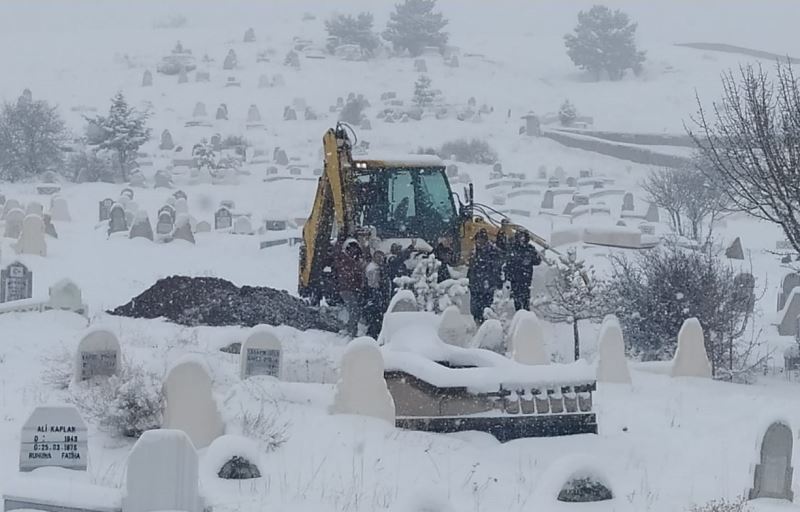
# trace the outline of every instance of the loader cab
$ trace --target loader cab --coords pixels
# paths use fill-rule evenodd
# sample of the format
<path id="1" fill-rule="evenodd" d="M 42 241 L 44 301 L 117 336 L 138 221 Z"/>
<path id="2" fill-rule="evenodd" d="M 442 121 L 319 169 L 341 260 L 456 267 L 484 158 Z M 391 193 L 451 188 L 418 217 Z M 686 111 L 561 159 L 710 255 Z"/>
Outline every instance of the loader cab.
<path id="1" fill-rule="evenodd" d="M 451 238 L 457 234 L 458 216 L 444 165 L 438 158 L 421 156 L 418 160 L 355 160 L 355 184 L 356 222 L 362 226 L 374 226 L 378 238 L 419 238 L 433 245 L 442 237 Z"/>

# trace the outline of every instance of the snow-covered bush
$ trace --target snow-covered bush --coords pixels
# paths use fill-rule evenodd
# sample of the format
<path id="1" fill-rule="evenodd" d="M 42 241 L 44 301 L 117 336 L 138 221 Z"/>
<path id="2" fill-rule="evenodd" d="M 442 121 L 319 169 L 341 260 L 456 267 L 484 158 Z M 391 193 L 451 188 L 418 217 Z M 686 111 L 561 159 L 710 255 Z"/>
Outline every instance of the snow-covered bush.
<path id="1" fill-rule="evenodd" d="M 498 158 L 497 154 L 487 141 L 475 138 L 468 140 L 463 138 L 450 141 L 444 143 L 438 153 L 441 158 L 449 159 L 454 156 L 457 161 L 466 163 L 489 164 L 494 164 Z"/>
<path id="2" fill-rule="evenodd" d="M 568 126 L 572 125 L 575 121 L 577 117 L 577 112 L 575 106 L 569 100 L 565 100 L 563 104 L 560 107 L 558 113 L 559 120 L 562 126 Z"/>
<path id="3" fill-rule="evenodd" d="M 358 125 L 361 121 L 363 117 L 363 111 L 366 106 L 366 101 L 363 99 L 354 98 L 346 102 L 339 115 L 339 120 L 346 123 L 354 125 Z"/>
<path id="4" fill-rule="evenodd" d="M 372 14 L 368 12 L 361 12 L 357 16 L 338 14 L 334 15 L 331 19 L 325 21 L 325 27 L 329 37 L 330 41 L 326 48 L 330 53 L 334 53 L 337 46 L 347 44 L 358 45 L 362 50 L 362 55 L 371 56 L 380 45 L 380 40 L 377 34 L 373 32 L 373 23 L 374 19 Z"/>
<path id="5" fill-rule="evenodd" d="M 448 34 L 442 30 L 449 23 L 443 16 L 441 12 L 435 12 L 436 0 L 404 0 L 404 2 L 395 5 L 395 11 L 391 13 L 386 29 L 382 34 L 383 38 L 392 43 L 395 51 L 402 52 L 407 50 L 411 56 L 419 56 L 426 47 L 435 47 L 443 49 L 448 40 Z"/>
<path id="6" fill-rule="evenodd" d="M 516 312 L 514 301 L 511 295 L 510 283 L 506 282 L 501 289 L 495 291 L 491 306 L 484 309 L 484 318 L 498 320 L 502 326 L 505 337 L 510 336 L 510 328 L 512 320 Z"/>
<path id="7" fill-rule="evenodd" d="M 146 369 L 143 365 L 129 361 L 123 361 L 119 373 L 106 379 L 100 378 L 76 384 L 73 388 L 71 400 L 85 415 L 111 434 L 128 437 L 137 437 L 147 430 L 161 428 L 164 399 L 160 376 Z"/>
<path id="8" fill-rule="evenodd" d="M 241 147 L 250 147 L 251 145 L 249 141 L 245 137 L 241 135 L 229 135 L 222 139 L 219 146 L 223 149 L 231 149 Z"/>
<path id="9" fill-rule="evenodd" d="M 256 412 L 246 411 L 242 411 L 241 418 L 241 422 L 242 434 L 246 436 L 257 440 L 262 443 L 267 451 L 272 451 L 283 445 L 289 439 L 289 423 L 279 418 L 275 411 L 269 415 L 263 406 Z"/>
<path id="10" fill-rule="evenodd" d="M 614 10 L 602 5 L 596 5 L 587 11 L 579 11 L 578 22 L 573 34 L 564 35 L 568 54 L 576 66 L 591 72 L 598 81 L 604 71 L 610 80 L 620 80 L 628 68 L 638 73 L 645 59 L 645 52 L 637 50 L 634 38 L 637 24 L 630 21 L 628 15 L 619 10 Z"/>
<path id="11" fill-rule="evenodd" d="M 581 477 L 569 480 L 560 491 L 557 497 L 558 501 L 575 503 L 604 501 L 613 499 L 613 495 L 610 489 L 602 483 L 588 477 Z"/>
<path id="12" fill-rule="evenodd" d="M 145 124 L 149 116 L 149 112 L 141 112 L 129 105 L 121 91 L 111 99 L 111 105 L 108 116 L 97 116 L 93 119 L 87 118 L 88 123 L 86 135 L 88 144 L 100 150 L 107 150 L 115 154 L 116 164 L 122 173 L 123 180 L 127 181 L 129 172 L 133 167 L 138 149 L 149 139 L 151 131 Z"/>
<path id="13" fill-rule="evenodd" d="M 431 88 L 432 80 L 426 75 L 421 75 L 415 83 L 413 97 L 413 103 L 420 108 L 425 108 L 429 107 L 433 104 L 436 97 L 436 92 Z"/>
<path id="14" fill-rule="evenodd" d="M 455 305 L 463 309 L 463 302 L 467 294 L 468 286 L 468 280 L 464 278 L 454 279 L 448 279 L 438 282 L 438 273 L 442 263 L 431 253 L 430 255 L 418 255 L 415 259 L 415 266 L 412 275 L 395 278 L 394 282 L 398 290 L 412 290 L 416 299 L 419 310 L 438 313 L 443 312 L 449 305 Z"/>
<path id="15" fill-rule="evenodd" d="M 692 512 L 747 512 L 752 509 L 748 506 L 748 501 L 743 495 L 733 500 L 721 499 L 715 500 L 699 505 L 695 505 L 689 510 Z"/>
<path id="16" fill-rule="evenodd" d="M 99 152 L 83 147 L 70 154 L 67 158 L 64 173 L 68 179 L 78 183 L 92 182 L 96 182 L 100 181 L 113 183 L 119 174 L 110 159 L 107 152 Z"/>
<path id="17" fill-rule="evenodd" d="M 729 263 L 722 261 L 712 250 L 696 251 L 686 250 L 674 244 L 642 252 L 632 259 L 624 255 L 612 257 L 612 273 L 607 292 L 609 310 L 615 311 L 623 327 L 628 351 L 646 360 L 666 360 L 672 358 L 677 342 L 677 335 L 686 318 L 696 317 L 704 328 L 706 351 L 711 361 L 713 374 L 716 378 L 743 379 L 758 362 L 749 358 L 759 341 L 750 331 L 754 302 L 754 279 L 742 279 Z"/>

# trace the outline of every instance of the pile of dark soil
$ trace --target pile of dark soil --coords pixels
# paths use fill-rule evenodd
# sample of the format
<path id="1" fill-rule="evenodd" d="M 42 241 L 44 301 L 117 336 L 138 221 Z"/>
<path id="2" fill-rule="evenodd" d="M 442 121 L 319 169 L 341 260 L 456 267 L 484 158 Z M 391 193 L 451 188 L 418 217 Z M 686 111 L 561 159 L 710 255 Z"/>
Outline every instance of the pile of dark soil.
<path id="1" fill-rule="evenodd" d="M 292 296 L 287 292 L 266 287 L 238 287 L 226 280 L 208 277 L 171 276 L 160 280 L 128 303 L 108 312 L 113 315 L 149 319 L 163 317 L 178 324 L 190 326 L 227 326 L 231 325 L 252 326 L 260 324 L 277 325 L 287 325 L 301 330 L 316 329 L 337 332 L 340 326 L 335 319 L 306 304 L 303 300 Z"/>

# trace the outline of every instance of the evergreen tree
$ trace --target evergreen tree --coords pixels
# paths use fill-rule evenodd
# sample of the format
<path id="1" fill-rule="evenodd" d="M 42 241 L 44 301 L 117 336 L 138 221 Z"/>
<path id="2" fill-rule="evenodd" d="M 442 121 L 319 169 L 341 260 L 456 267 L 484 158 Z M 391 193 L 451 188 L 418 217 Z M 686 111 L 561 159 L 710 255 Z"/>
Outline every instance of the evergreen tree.
<path id="1" fill-rule="evenodd" d="M 365 54 L 370 56 L 374 54 L 380 43 L 378 36 L 373 31 L 373 15 L 368 12 L 363 12 L 354 17 L 351 15 L 336 15 L 324 23 L 329 37 L 336 38 L 327 45 L 327 49 L 331 54 L 335 50 L 336 46 L 344 44 L 354 44 L 360 46 Z"/>
<path id="2" fill-rule="evenodd" d="M 57 170 L 63 160 L 64 146 L 68 140 L 68 134 L 63 121 L 60 117 L 56 108 L 41 100 L 33 101 L 30 91 L 26 89 L 22 96 L 15 103 L 5 103 L 0 114 L 0 179 L 14 181 L 31 177 L 50 170 Z"/>
<path id="3" fill-rule="evenodd" d="M 116 156 L 116 162 L 119 167 L 123 180 L 127 181 L 129 172 L 133 167 L 138 149 L 149 139 L 150 130 L 146 125 L 148 112 L 140 112 L 128 105 L 122 93 L 118 92 L 111 101 L 111 105 L 108 116 L 98 116 L 94 119 L 87 119 L 89 126 L 87 132 L 88 144 L 100 150 L 107 150 L 113 152 Z"/>
<path id="4" fill-rule="evenodd" d="M 425 108 L 431 106 L 435 100 L 436 94 L 431 88 L 432 80 L 426 75 L 421 75 L 415 83 L 413 99 L 414 104 L 421 108 Z"/>
<path id="5" fill-rule="evenodd" d="M 385 30 L 382 35 L 388 41 L 392 43 L 396 51 L 408 50 L 411 56 L 419 56 L 427 45 L 443 49 L 448 39 L 448 34 L 441 30 L 449 23 L 440 12 L 433 12 L 436 5 L 436 0 L 404 0 L 404 2 L 396 5 Z"/>
<path id="6" fill-rule="evenodd" d="M 568 54 L 577 67 L 591 72 L 598 81 L 604 71 L 611 80 L 620 80 L 628 68 L 638 73 L 645 58 L 645 52 L 637 50 L 634 39 L 637 24 L 630 21 L 628 15 L 619 10 L 612 10 L 602 5 L 595 5 L 588 11 L 579 11 L 578 22 L 573 34 L 564 35 Z"/>
<path id="7" fill-rule="evenodd" d="M 568 126 L 572 125 L 575 121 L 577 117 L 577 112 L 575 107 L 569 100 L 565 100 L 561 106 L 558 113 L 559 119 L 562 126 Z"/>
<path id="8" fill-rule="evenodd" d="M 192 156 L 196 159 L 198 168 L 203 169 L 207 169 L 210 171 L 217 169 L 217 164 L 216 155 L 212 145 L 204 137 L 199 143 L 194 145 L 192 149 Z"/>
<path id="9" fill-rule="evenodd" d="M 538 299 L 533 305 L 535 312 L 547 320 L 556 323 L 571 323 L 573 328 L 574 350 L 575 361 L 580 358 L 580 350 L 579 321 L 588 319 L 595 320 L 602 318 L 604 311 L 604 305 L 602 301 L 602 293 L 599 288 L 600 284 L 594 277 L 593 269 L 587 267 L 584 261 L 578 259 L 575 249 L 570 249 L 566 254 L 560 257 L 556 269 L 557 273 L 555 278 L 547 287 L 548 296 Z"/>

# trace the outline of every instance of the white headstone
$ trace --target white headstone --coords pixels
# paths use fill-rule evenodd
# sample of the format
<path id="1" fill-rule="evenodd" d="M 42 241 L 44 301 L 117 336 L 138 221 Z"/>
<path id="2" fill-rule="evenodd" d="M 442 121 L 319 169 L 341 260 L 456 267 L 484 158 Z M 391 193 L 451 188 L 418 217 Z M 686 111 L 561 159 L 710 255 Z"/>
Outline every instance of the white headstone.
<path id="1" fill-rule="evenodd" d="M 253 234 L 252 226 L 250 220 L 247 216 L 242 215 L 235 218 L 233 225 L 233 230 L 232 230 L 234 234 L 243 234 L 248 235 Z"/>
<path id="2" fill-rule="evenodd" d="M 281 343 L 275 332 L 273 327 L 266 325 L 259 325 L 252 328 L 249 335 L 241 346 L 240 359 L 240 374 L 242 379 L 257 375 L 266 375 L 275 377 L 280 379 L 282 363 L 282 348 Z"/>
<path id="3" fill-rule="evenodd" d="M 447 344 L 463 347 L 467 346 L 468 340 L 467 334 L 468 326 L 464 319 L 464 317 L 457 306 L 451 305 L 445 309 L 442 315 L 441 322 L 438 329 L 438 336 Z"/>
<path id="4" fill-rule="evenodd" d="M 26 216 L 31 214 L 36 215 L 42 216 L 44 212 L 44 208 L 41 203 L 34 201 L 30 201 L 26 206 L 25 212 Z"/>
<path id="5" fill-rule="evenodd" d="M 52 220 L 59 222 L 67 222 L 71 221 L 71 217 L 66 199 L 59 196 L 54 196 L 51 202 L 50 215 Z"/>
<path id="6" fill-rule="evenodd" d="M 396 416 L 394 402 L 389 392 L 383 375 L 384 367 L 382 355 L 375 341 L 368 337 L 361 337 L 350 342 L 342 356 L 340 378 L 336 385 L 334 400 L 331 410 L 331 414 L 354 414 L 374 417 L 382 419 L 394 425 Z"/>
<path id="7" fill-rule="evenodd" d="M 25 216 L 22 227 L 22 231 L 15 246 L 16 251 L 20 254 L 29 254 L 42 256 L 46 256 L 47 252 L 45 237 L 45 229 L 44 222 L 41 216 L 34 214 L 30 214 Z"/>
<path id="8" fill-rule="evenodd" d="M 153 242 L 154 237 L 153 230 L 146 211 L 144 210 L 138 210 L 134 216 L 134 218 L 129 235 L 130 239 L 137 238 L 145 238 Z"/>
<path id="9" fill-rule="evenodd" d="M 195 448 L 186 433 L 179 430 L 160 429 L 145 431 L 133 447 L 128 458 L 126 474 L 126 490 L 122 503 L 122 512 L 152 512 L 169 510 L 188 512 L 201 512 L 205 509 L 203 500 L 199 493 L 199 471 L 198 458 Z"/>
<path id="10" fill-rule="evenodd" d="M 82 300 L 82 292 L 76 283 L 68 279 L 62 279 L 49 288 L 49 297 L 48 304 L 50 308 L 79 312 L 84 312 L 85 306 Z"/>
<path id="11" fill-rule="evenodd" d="M 76 407 L 70 405 L 38 406 L 28 418 L 22 429 L 20 443 L 20 471 L 31 471 L 40 467 L 53 466 L 76 470 L 86 470 L 88 461 L 88 444 L 87 427 Z"/>
<path id="12" fill-rule="evenodd" d="M 702 327 L 697 318 L 690 318 L 685 320 L 679 332 L 677 349 L 674 356 L 672 364 L 671 373 L 671 377 L 693 377 L 710 378 L 712 374 L 704 343 L 704 335 Z"/>
<path id="13" fill-rule="evenodd" d="M 205 448 L 212 441 L 224 433 L 224 426 L 212 393 L 212 383 L 210 374 L 205 364 L 200 360 L 187 356 L 170 369 L 165 379 L 164 386 L 166 405 L 164 417 L 164 428 L 182 430 L 187 433 L 195 446 L 199 448 Z"/>
<path id="14" fill-rule="evenodd" d="M 209 222 L 205 221 L 199 221 L 196 225 L 195 232 L 198 233 L 206 233 L 211 231 L 211 226 Z"/>
<path id="15" fill-rule="evenodd" d="M 416 298 L 411 290 L 399 290 L 392 298 L 387 309 L 387 313 L 414 312 L 418 311 Z"/>
<path id="16" fill-rule="evenodd" d="M 599 349 L 597 373 L 597 381 L 601 382 L 618 383 L 631 383 L 631 379 L 624 350 L 624 341 L 621 327 L 616 316 L 612 315 L 607 315 L 604 319 L 601 328 L 598 341 Z"/>
<path id="17" fill-rule="evenodd" d="M 779 421 L 770 425 L 765 433 L 761 443 L 760 458 L 760 463 L 756 465 L 754 473 L 754 485 L 749 494 L 749 499 L 769 498 L 793 501 L 792 485 L 793 469 L 791 465 L 793 442 L 792 429 L 787 425 Z"/>
<path id="18" fill-rule="evenodd" d="M 191 228 L 191 224 L 189 216 L 185 212 L 177 215 L 175 223 L 175 229 L 172 235 L 174 239 L 179 239 L 184 240 L 193 244 L 196 242 Z"/>
<path id="19" fill-rule="evenodd" d="M 121 354 L 119 341 L 113 332 L 100 328 L 95 328 L 86 333 L 79 343 L 76 354 L 74 380 L 78 382 L 100 376 L 108 377 L 118 373 L 120 364 Z"/>
<path id="20" fill-rule="evenodd" d="M 522 313 L 518 316 L 515 314 L 517 321 L 511 334 L 511 347 L 510 347 L 512 358 L 519 363 L 529 365 L 544 365 L 549 364 L 549 358 L 544 346 L 544 338 L 541 326 L 537 317 L 533 312 L 521 310 L 517 313 Z"/>
<path id="21" fill-rule="evenodd" d="M 188 214 L 188 204 L 186 198 L 176 198 L 174 207 L 177 215 L 183 213 Z"/>
<path id="22" fill-rule="evenodd" d="M 23 210 L 16 208 L 12 208 L 5 214 L 5 222 L 4 237 L 9 238 L 13 238 L 15 239 L 19 237 L 22 231 L 23 221 L 25 217 Z"/>

